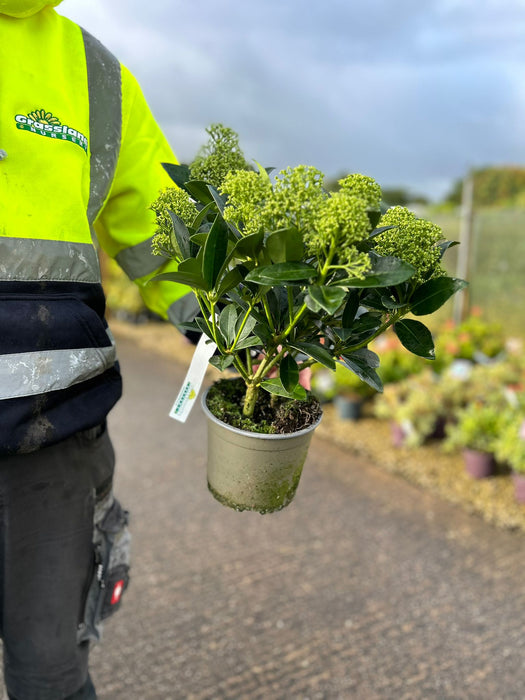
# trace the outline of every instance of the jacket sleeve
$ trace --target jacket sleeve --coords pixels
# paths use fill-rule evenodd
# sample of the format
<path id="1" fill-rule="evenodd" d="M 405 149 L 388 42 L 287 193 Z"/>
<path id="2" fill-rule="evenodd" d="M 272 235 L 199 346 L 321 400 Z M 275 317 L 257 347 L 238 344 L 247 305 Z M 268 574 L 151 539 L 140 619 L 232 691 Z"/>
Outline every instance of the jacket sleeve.
<path id="1" fill-rule="evenodd" d="M 118 262 L 130 279 L 136 283 L 147 306 L 157 314 L 175 324 L 193 318 L 198 310 L 196 299 L 188 287 L 171 282 L 149 282 L 156 274 L 176 269 L 176 263 L 151 253 L 151 243 L 155 228 L 155 216 L 149 205 L 157 198 L 160 189 L 175 186 L 162 166 L 162 162 L 177 163 L 176 158 L 155 120 L 135 79 L 126 68 L 122 66 L 122 132 L 121 145 L 114 178 L 108 197 L 95 224 L 95 230 L 100 244 L 107 254 Z"/>

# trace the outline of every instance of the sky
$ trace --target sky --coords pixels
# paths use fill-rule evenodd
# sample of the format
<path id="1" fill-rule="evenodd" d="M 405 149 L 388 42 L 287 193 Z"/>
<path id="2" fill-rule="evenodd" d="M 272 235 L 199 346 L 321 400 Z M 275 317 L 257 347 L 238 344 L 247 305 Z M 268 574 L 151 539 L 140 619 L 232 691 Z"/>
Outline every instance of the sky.
<path id="1" fill-rule="evenodd" d="M 494 165 L 525 165 L 525 0 L 348 0 L 147 0 L 65 0 L 57 9 L 100 39 L 137 78 L 151 108 L 180 162 L 190 162 L 206 138 L 205 128 L 219 121 L 237 131 L 246 157 L 279 169 L 301 164 L 316 166 L 330 178 L 357 171 L 374 177 L 383 188 L 400 186 L 438 201 L 472 168 Z"/>

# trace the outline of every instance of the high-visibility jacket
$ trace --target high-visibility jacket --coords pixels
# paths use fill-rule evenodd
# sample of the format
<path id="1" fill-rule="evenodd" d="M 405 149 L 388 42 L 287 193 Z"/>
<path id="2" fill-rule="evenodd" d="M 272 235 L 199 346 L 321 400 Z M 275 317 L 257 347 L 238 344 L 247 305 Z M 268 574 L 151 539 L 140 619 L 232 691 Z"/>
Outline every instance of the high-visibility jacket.
<path id="1" fill-rule="evenodd" d="M 148 208 L 161 189 L 172 184 L 160 163 L 177 161 L 156 123 L 134 78 L 95 38 L 51 8 L 58 3 L 39 0 L 0 0 L 0 455 L 37 450 L 102 422 L 121 394 L 121 382 L 114 342 L 104 319 L 105 303 L 95 240 L 138 284 L 147 305 L 156 313 L 177 323 L 195 306 L 187 287 L 164 282 L 148 284 L 149 278 L 175 264 L 151 253 L 151 238 L 154 232 L 154 213 Z"/>

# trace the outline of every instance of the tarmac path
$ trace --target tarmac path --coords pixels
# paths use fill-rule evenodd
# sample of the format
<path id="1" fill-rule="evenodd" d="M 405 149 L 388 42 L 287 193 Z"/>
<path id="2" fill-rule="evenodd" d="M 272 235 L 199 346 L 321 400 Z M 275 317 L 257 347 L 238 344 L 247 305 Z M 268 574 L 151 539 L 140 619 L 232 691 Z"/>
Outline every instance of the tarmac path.
<path id="1" fill-rule="evenodd" d="M 117 456 L 116 494 L 132 515 L 134 559 L 131 585 L 117 616 L 107 623 L 103 642 L 92 650 L 92 674 L 102 700 L 525 700 L 525 583 L 523 560 L 525 539 L 522 533 L 499 530 L 314 436 L 296 499 L 277 514 L 237 513 L 217 503 L 207 491 L 205 472 L 206 451 L 205 420 L 197 407 L 184 426 L 167 417 L 186 369 L 135 347 L 128 339 L 117 342 L 125 381 L 124 397 L 111 414 L 110 425 Z"/>

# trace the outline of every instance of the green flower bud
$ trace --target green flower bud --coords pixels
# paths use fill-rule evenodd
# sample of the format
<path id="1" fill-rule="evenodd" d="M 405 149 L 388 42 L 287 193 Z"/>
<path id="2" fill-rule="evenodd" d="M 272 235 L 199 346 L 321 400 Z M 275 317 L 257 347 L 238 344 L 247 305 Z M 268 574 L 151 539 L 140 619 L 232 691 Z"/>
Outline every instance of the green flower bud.
<path id="1" fill-rule="evenodd" d="M 382 217 L 379 225 L 395 227 L 376 236 L 374 240 L 376 252 L 381 255 L 397 257 L 412 265 L 416 270 L 415 280 L 420 283 L 435 277 L 443 276 L 445 272 L 440 264 L 441 252 L 437 245 L 443 238 L 442 229 L 435 224 L 424 219 L 418 219 L 415 214 L 404 207 L 396 206 L 388 210 Z"/>

